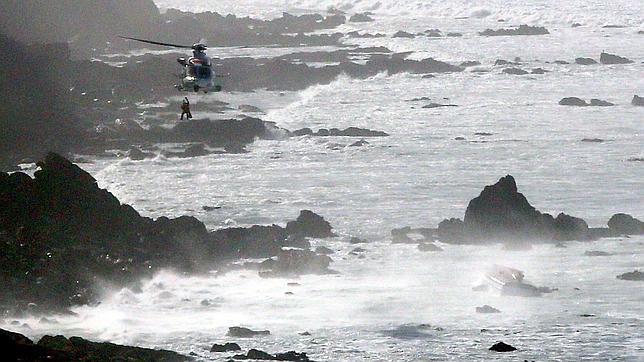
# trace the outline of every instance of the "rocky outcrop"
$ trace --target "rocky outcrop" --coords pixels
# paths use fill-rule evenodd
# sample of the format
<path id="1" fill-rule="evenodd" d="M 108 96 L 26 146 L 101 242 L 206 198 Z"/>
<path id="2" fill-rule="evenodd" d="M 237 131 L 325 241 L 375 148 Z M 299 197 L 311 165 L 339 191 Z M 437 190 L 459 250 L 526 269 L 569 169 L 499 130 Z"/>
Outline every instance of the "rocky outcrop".
<path id="1" fill-rule="evenodd" d="M 477 313 L 487 314 L 496 313 L 500 313 L 501 311 L 491 306 L 487 305 L 484 305 L 480 307 L 476 307 L 475 309 Z"/>
<path id="2" fill-rule="evenodd" d="M 559 105 L 584 107 L 587 106 L 596 106 L 601 107 L 610 106 L 614 106 L 615 104 L 610 102 L 599 99 L 591 99 L 589 103 L 582 99 L 575 97 L 566 97 L 559 100 Z"/>
<path id="3" fill-rule="evenodd" d="M 260 264 L 260 276 L 265 277 L 282 277 L 295 276 L 309 274 L 331 274 L 336 273 L 328 268 L 333 259 L 326 255 L 321 255 L 308 250 L 294 249 L 281 250 L 275 259 L 271 258 L 266 260 Z"/>
<path id="4" fill-rule="evenodd" d="M 209 232 L 203 223 L 193 217 L 185 216 L 174 218 L 160 217 L 155 220 L 142 216 L 129 205 L 123 204 L 107 190 L 100 189 L 92 176 L 63 157 L 53 153 L 37 164 L 40 168 L 32 178 L 21 172 L 10 174 L 0 173 L 0 240 L 4 246 L 0 254 L 0 281 L 3 286 L 0 291 L 0 305 L 9 308 L 35 303 L 42 309 L 63 308 L 76 304 L 92 303 L 98 297 L 93 287 L 98 279 L 118 285 L 133 283 L 163 268 L 173 268 L 184 271 L 195 272 L 223 261 L 243 257 L 269 257 L 278 255 L 284 246 L 310 247 L 304 237 L 327 237 L 332 235 L 330 224 L 318 215 L 306 210 L 286 227 L 277 225 L 222 229 Z"/>
<path id="5" fill-rule="evenodd" d="M 392 38 L 415 38 L 415 34 L 410 33 L 405 31 L 400 30 L 393 34 Z"/>
<path id="6" fill-rule="evenodd" d="M 512 67 L 513 68 L 507 68 L 503 69 L 503 73 L 514 75 L 523 75 L 528 74 L 530 73 L 520 68 L 516 68 Z"/>
<path id="7" fill-rule="evenodd" d="M 565 240 L 587 240 L 597 238 L 597 233 L 593 233 L 584 220 L 561 213 L 555 218 L 548 214 L 542 213 L 533 207 L 527 200 L 524 195 L 518 192 L 515 180 L 509 175 L 502 178 L 494 185 L 486 186 L 479 196 L 473 199 L 469 203 L 463 220 L 457 219 L 451 219 L 442 221 L 436 230 L 427 229 L 426 234 L 438 236 L 441 241 L 453 243 L 478 243 L 491 241 L 495 242 L 504 239 L 519 243 L 532 240 L 552 241 Z"/>
<path id="8" fill-rule="evenodd" d="M 12 361 L 105 361 L 121 360 L 140 361 L 188 361 L 190 358 L 171 351 L 127 346 L 104 342 L 92 342 L 79 337 L 49 336 L 43 336 L 36 344 L 23 335 L 0 329 L 0 349 L 5 360 Z"/>
<path id="9" fill-rule="evenodd" d="M 628 272 L 617 276 L 617 279 L 631 281 L 644 281 L 644 272 L 640 272 L 639 270 L 635 270 L 632 272 Z"/>
<path id="10" fill-rule="evenodd" d="M 634 95 L 632 101 L 631 99 L 631 104 L 634 106 L 644 106 L 644 97 L 641 97 L 637 95 Z"/>
<path id="11" fill-rule="evenodd" d="M 598 62 L 591 58 L 587 58 L 579 57 L 575 59 L 575 63 L 581 65 L 591 65 L 598 64 L 596 63 Z"/>
<path id="12" fill-rule="evenodd" d="M 509 352 L 517 350 L 518 349 L 514 347 L 501 341 L 496 343 L 491 347 L 489 349 L 490 351 L 501 352 Z"/>
<path id="13" fill-rule="evenodd" d="M 282 353 L 278 353 L 274 355 L 268 353 L 260 350 L 255 349 L 251 349 L 245 354 L 239 354 L 232 357 L 233 360 L 263 360 L 286 361 L 305 362 L 309 362 L 310 360 L 304 352 L 300 353 L 293 351 Z"/>
<path id="14" fill-rule="evenodd" d="M 608 53 L 602 52 L 600 56 L 600 63 L 603 64 L 628 64 L 633 63 L 633 61 L 627 58 L 612 54 Z"/>
<path id="15" fill-rule="evenodd" d="M 372 22 L 375 20 L 370 16 L 371 14 L 369 13 L 358 13 L 353 15 L 349 18 L 349 22 Z"/>
<path id="16" fill-rule="evenodd" d="M 578 106 L 582 107 L 590 105 L 584 100 L 576 97 L 565 97 L 560 100 L 558 104 L 560 105 L 569 106 Z"/>
<path id="17" fill-rule="evenodd" d="M 637 219 L 630 215 L 622 213 L 618 213 L 613 215 L 608 222 L 608 226 L 611 232 L 618 234 L 635 235 L 644 234 L 644 222 Z"/>
<path id="18" fill-rule="evenodd" d="M 315 132 L 309 128 L 304 128 L 293 131 L 291 135 L 298 136 L 314 136 L 327 137 L 331 136 L 342 137 L 385 137 L 390 135 L 385 132 L 379 131 L 362 128 L 354 127 L 349 127 L 343 130 L 336 128 L 326 129 L 322 128 Z"/>
<path id="19" fill-rule="evenodd" d="M 232 343 L 228 342 L 230 343 L 220 344 L 215 344 L 211 347 L 210 352 L 221 353 L 221 352 L 240 351 L 241 347 L 236 343 Z"/>
<path id="20" fill-rule="evenodd" d="M 488 29 L 478 34 L 485 36 L 504 36 L 527 35 L 542 35 L 549 34 L 549 31 L 544 27 L 533 26 L 525 25 L 521 25 L 517 28 L 511 29 L 500 29 L 496 30 Z"/>
<path id="21" fill-rule="evenodd" d="M 241 338 L 250 338 L 258 336 L 266 335 L 270 335 L 270 331 L 266 330 L 254 330 L 244 327 L 234 326 L 236 327 L 230 327 L 226 335 L 230 337 Z"/>

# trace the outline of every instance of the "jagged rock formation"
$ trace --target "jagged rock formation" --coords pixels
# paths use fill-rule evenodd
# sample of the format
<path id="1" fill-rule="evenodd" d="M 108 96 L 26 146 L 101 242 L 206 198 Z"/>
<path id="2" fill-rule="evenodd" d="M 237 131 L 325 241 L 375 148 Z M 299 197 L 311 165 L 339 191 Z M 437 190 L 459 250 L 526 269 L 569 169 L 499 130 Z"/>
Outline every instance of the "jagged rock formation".
<path id="1" fill-rule="evenodd" d="M 628 64 L 633 63 L 633 61 L 627 58 L 612 54 L 603 52 L 600 55 L 600 63 L 603 64 Z"/>
<path id="2" fill-rule="evenodd" d="M 190 358 L 171 351 L 126 346 L 103 342 L 92 342 L 79 337 L 50 336 L 45 335 L 36 344 L 23 335 L 0 329 L 0 348 L 4 360 L 11 361 L 51 361 L 55 362 L 72 361 L 105 361 L 110 360 L 153 361 L 161 361 L 170 362 L 191 360 Z"/>
<path id="3" fill-rule="evenodd" d="M 130 205 L 120 203 L 108 190 L 100 189 L 92 176 L 61 156 L 52 153 L 38 164 L 40 168 L 33 178 L 21 172 L 10 174 L 0 173 L 0 237 L 3 247 L 0 251 L 0 281 L 3 287 L 0 291 L 0 304 L 7 307 L 24 305 L 33 302 L 44 308 L 62 308 L 75 304 L 92 303 L 96 297 L 93 287 L 98 279 L 109 281 L 117 285 L 132 283 L 162 268 L 172 267 L 180 270 L 196 272 L 202 267 L 226 260 L 242 257 L 271 257 L 279 254 L 283 246 L 309 247 L 304 237 L 325 237 L 331 235 L 331 226 L 321 217 L 309 211 L 303 211 L 296 221 L 289 222 L 287 228 L 276 225 L 225 229 L 209 232 L 203 223 L 193 217 L 183 216 L 172 219 L 163 216 L 155 220 L 140 215 Z"/>

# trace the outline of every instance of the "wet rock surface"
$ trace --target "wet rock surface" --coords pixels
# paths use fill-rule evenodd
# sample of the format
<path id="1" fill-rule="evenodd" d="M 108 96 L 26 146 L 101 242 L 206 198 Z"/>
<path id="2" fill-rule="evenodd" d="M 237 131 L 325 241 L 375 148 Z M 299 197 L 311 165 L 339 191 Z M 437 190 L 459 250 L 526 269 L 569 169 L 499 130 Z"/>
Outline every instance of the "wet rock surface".
<path id="1" fill-rule="evenodd" d="M 127 346 L 104 342 L 94 342 L 78 337 L 51 336 L 45 335 L 36 344 L 23 335 L 0 329 L 0 348 L 4 359 L 16 361 L 112 361 L 120 360 L 139 361 L 187 361 L 192 359 L 171 351 Z"/>
<path id="2" fill-rule="evenodd" d="M 487 314 L 496 313 L 500 313 L 501 311 L 491 306 L 487 305 L 484 305 L 480 307 L 476 307 L 475 309 L 477 313 Z"/>
<path id="3" fill-rule="evenodd" d="M 644 281 L 644 272 L 642 272 L 638 270 L 634 270 L 633 272 L 628 272 L 617 276 L 617 279 L 631 281 Z"/>
<path id="4" fill-rule="evenodd" d="M 622 213 L 619 213 L 614 215 L 609 219 L 608 224 L 609 229 L 613 232 L 618 234 L 635 235 L 644 234 L 644 222 L 637 219 L 630 215 Z"/>
<path id="5" fill-rule="evenodd" d="M 228 342 L 230 343 L 220 344 L 215 344 L 211 347 L 210 352 L 218 352 L 216 353 L 235 351 L 240 351 L 241 347 L 236 343 L 232 343 Z"/>
<path id="6" fill-rule="evenodd" d="M 226 335 L 230 337 L 243 338 L 250 338 L 258 336 L 270 335 L 270 331 L 266 330 L 253 330 L 249 328 L 236 326 L 234 327 L 230 327 Z"/>
<path id="7" fill-rule="evenodd" d="M 0 173 L 0 238 L 4 245 L 0 260 L 5 267 L 0 270 L 0 278 L 5 286 L 0 293 L 0 304 L 8 308 L 34 302 L 44 309 L 68 307 L 72 305 L 92 303 L 98 297 L 93 287 L 97 279 L 108 280 L 116 285 L 128 285 L 163 268 L 170 267 L 185 271 L 198 272 L 198 265 L 205 267 L 226 260 L 242 257 L 269 257 L 278 255 L 284 246 L 308 247 L 305 237 L 328 237 L 333 235 L 330 224 L 317 214 L 304 209 L 298 218 L 283 227 L 277 225 L 222 229 L 211 232 L 207 231 L 205 225 L 194 217 L 186 216 L 175 218 L 160 217 L 155 220 L 142 216 L 128 204 L 122 204 L 109 192 L 99 187 L 91 175 L 61 156 L 51 153 L 41 163 L 33 178 L 21 172 L 10 174 Z M 37 283 L 43 287 L 30 288 Z"/>
<path id="8" fill-rule="evenodd" d="M 549 31 L 544 27 L 524 25 L 520 25 L 519 27 L 512 29 L 500 29 L 496 30 L 488 29 L 478 34 L 485 36 L 505 36 L 528 35 L 542 35 L 549 34 Z"/>
<path id="9" fill-rule="evenodd" d="M 600 55 L 600 63 L 603 64 L 628 64 L 633 63 L 633 61 L 627 58 L 612 54 L 604 52 L 603 51 Z"/>

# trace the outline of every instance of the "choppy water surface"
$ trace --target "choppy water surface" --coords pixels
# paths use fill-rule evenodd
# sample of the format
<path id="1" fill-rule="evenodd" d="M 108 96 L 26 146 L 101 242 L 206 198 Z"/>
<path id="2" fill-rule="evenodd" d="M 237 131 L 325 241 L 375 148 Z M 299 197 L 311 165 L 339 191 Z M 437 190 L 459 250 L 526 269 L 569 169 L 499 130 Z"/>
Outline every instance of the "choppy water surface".
<path id="1" fill-rule="evenodd" d="M 53 317 L 57 325 L 29 319 L 22 332 L 34 336 L 49 333 L 73 334 L 120 343 L 162 347 L 214 360 L 226 358 L 207 352 L 213 342 L 234 341 L 246 348 L 258 348 L 271 352 L 304 351 L 317 360 L 488 360 L 499 357 L 486 349 L 500 339 L 520 349 L 503 357 L 509 360 L 642 360 L 644 294 L 641 283 L 616 280 L 616 275 L 644 267 L 644 237 L 606 239 L 590 243 L 569 243 L 566 249 L 544 244 L 523 252 L 502 251 L 500 247 L 446 246 L 443 253 L 423 253 L 408 245 L 390 245 L 389 229 L 402 226 L 434 226 L 445 217 L 462 217 L 468 201 L 501 176 L 514 174 L 520 189 L 535 207 L 548 213 L 565 212 L 586 219 L 591 226 L 602 226 L 617 211 L 644 218 L 644 164 L 628 159 L 644 157 L 644 109 L 629 105 L 633 94 L 644 94 L 641 2 L 541 2 L 535 6 L 496 1 L 486 7 L 468 2 L 374 2 L 242 1 L 233 10 L 221 6 L 225 2 L 157 0 L 159 6 L 254 15 L 287 10 L 297 13 L 334 6 L 350 11 L 374 10 L 376 23 L 343 25 L 343 31 L 357 29 L 392 34 L 395 30 L 419 31 L 430 28 L 463 32 L 463 38 L 352 40 L 361 45 L 385 45 L 396 51 L 414 50 L 413 59 L 429 56 L 452 63 L 478 59 L 482 66 L 425 80 L 417 75 L 378 76 L 364 81 L 342 77 L 330 84 L 280 96 L 270 92 L 200 96 L 192 101 L 197 114 L 199 103 L 221 98 L 235 105 L 252 103 L 268 111 L 264 118 L 288 129 L 356 126 L 386 131 L 392 136 L 369 140 L 366 147 L 346 147 L 357 139 L 305 137 L 253 143 L 248 154 L 210 156 L 190 159 L 100 160 L 83 166 L 121 200 L 150 216 L 194 214 L 212 229 L 226 226 L 285 222 L 307 207 L 326 217 L 341 236 L 333 240 L 314 240 L 337 251 L 332 266 L 339 275 L 300 277 L 300 286 L 286 286 L 292 279 L 261 279 L 251 271 L 215 276 L 185 277 L 166 272 L 146 283 L 142 291 L 108 291 L 101 306 L 77 308 L 78 318 Z M 486 265 L 495 262 L 522 269 L 533 283 L 560 289 L 540 298 L 505 297 L 471 291 Z M 479 38 L 476 31 L 522 23 L 547 26 L 550 36 Z M 555 65 L 550 62 L 583 56 L 597 59 L 602 50 L 632 58 L 635 64 L 608 66 Z M 494 59 L 522 57 L 524 70 L 541 67 L 551 72 L 542 75 L 510 76 L 493 67 Z M 247 340 L 230 340 L 224 337 L 227 327 L 237 325 L 271 330 L 271 336 Z M 562 107 L 556 103 L 565 96 L 598 98 L 618 104 L 613 107 Z M 363 260 L 348 253 L 356 246 L 345 243 L 348 234 L 369 238 Z M 422 109 L 427 102 L 408 101 L 423 96 L 459 107 Z M 476 314 L 474 308 L 487 303 L 503 311 L 499 314 Z M 602 257 L 583 256 L 585 250 L 604 250 L 614 255 Z M 580 142 L 584 138 L 602 138 L 604 143 Z M 203 212 L 203 205 L 222 207 L 216 211 Z M 600 28 L 608 23 L 627 26 L 623 28 Z M 579 22 L 584 26 L 571 29 L 571 22 Z"/>

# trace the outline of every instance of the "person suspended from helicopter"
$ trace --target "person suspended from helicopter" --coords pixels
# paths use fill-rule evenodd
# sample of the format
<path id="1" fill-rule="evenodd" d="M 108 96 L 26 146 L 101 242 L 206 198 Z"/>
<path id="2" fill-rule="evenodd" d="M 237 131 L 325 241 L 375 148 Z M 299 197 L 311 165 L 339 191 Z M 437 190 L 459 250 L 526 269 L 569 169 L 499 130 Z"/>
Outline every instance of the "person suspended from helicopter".
<path id="1" fill-rule="evenodd" d="M 190 103 L 187 97 L 184 97 L 184 100 L 182 101 L 181 110 L 182 110 L 181 117 L 180 119 L 183 120 L 184 114 L 185 114 L 188 120 L 192 118 L 192 115 L 190 111 Z"/>

